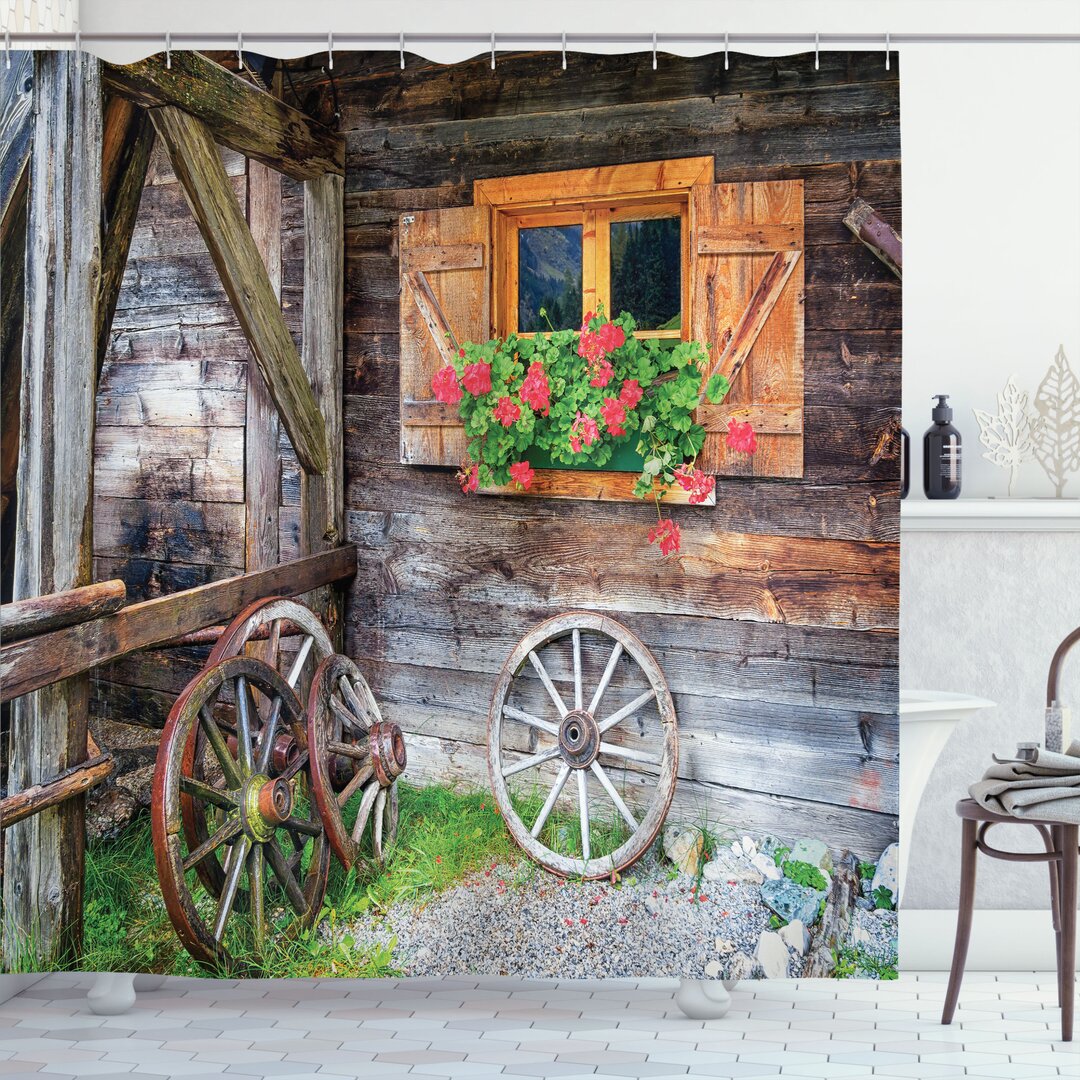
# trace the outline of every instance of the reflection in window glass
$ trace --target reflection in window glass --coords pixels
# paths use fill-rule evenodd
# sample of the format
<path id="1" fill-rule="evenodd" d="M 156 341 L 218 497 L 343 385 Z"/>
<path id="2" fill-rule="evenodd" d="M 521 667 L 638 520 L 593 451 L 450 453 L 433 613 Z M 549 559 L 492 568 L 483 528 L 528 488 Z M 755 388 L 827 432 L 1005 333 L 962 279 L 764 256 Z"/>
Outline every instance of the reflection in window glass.
<path id="1" fill-rule="evenodd" d="M 541 332 L 580 327 L 582 318 L 582 225 L 545 226 L 520 230 L 518 258 L 518 331 L 524 333 Z M 540 315 L 541 307 L 547 312 L 547 319 Z"/>
<path id="2" fill-rule="evenodd" d="M 672 330 L 681 328 L 681 222 L 679 217 L 612 222 L 610 227 L 612 315 L 627 311 L 632 314 L 640 330 Z"/>

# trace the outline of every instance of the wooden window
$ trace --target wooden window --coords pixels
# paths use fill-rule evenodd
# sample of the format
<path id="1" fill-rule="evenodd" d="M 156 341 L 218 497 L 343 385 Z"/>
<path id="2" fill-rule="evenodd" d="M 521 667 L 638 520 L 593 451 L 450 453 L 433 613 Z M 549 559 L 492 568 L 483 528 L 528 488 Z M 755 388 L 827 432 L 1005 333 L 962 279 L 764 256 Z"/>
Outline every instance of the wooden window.
<path id="1" fill-rule="evenodd" d="M 429 382 L 437 369 L 450 361 L 458 343 L 512 333 L 532 334 L 549 328 L 538 310 L 543 306 L 556 329 L 578 327 L 584 314 L 602 304 L 609 315 L 628 309 L 639 322 L 638 336 L 673 340 L 698 339 L 709 346 L 711 366 L 731 378 L 733 388 L 722 406 L 701 405 L 697 417 L 708 433 L 699 464 L 722 475 L 802 476 L 803 367 L 803 190 L 801 180 L 714 185 L 711 156 L 475 181 L 473 207 L 406 213 L 401 221 L 401 458 L 411 464 L 459 465 L 467 447 L 456 408 L 436 402 Z M 613 499 L 632 498 L 633 472 L 539 469 L 530 496 Z M 758 451 L 751 460 L 725 453 L 724 437 L 730 419 L 750 420 L 758 434 Z M 675 490 L 668 498 L 683 502 L 684 493 Z"/>

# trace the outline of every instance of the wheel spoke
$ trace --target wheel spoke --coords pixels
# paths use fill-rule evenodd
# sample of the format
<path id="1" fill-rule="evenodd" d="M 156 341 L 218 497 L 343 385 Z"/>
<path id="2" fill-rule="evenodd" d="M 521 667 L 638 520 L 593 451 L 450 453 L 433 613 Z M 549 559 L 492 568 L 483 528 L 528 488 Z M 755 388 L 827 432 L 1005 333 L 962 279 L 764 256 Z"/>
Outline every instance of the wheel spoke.
<path id="1" fill-rule="evenodd" d="M 309 756 L 307 749 L 301 751 L 297 759 L 282 773 L 280 778 L 287 782 L 291 780 L 307 765 Z"/>
<path id="2" fill-rule="evenodd" d="M 264 883 L 263 877 L 264 871 L 263 844 L 254 844 L 248 858 L 248 869 L 250 908 L 256 954 L 261 957 L 265 948 L 266 929 Z"/>
<path id="3" fill-rule="evenodd" d="M 256 757 L 256 771 L 262 775 L 267 775 L 269 768 L 269 763 L 281 711 L 282 705 L 280 697 L 275 697 L 268 720 L 260 732 Z"/>
<path id="4" fill-rule="evenodd" d="M 269 642 L 267 652 L 269 665 L 276 671 L 277 670 L 280 657 L 281 619 L 276 619 L 272 621 L 269 637 Z"/>
<path id="5" fill-rule="evenodd" d="M 554 685 L 546 669 L 534 650 L 530 651 L 528 657 L 555 706 L 560 719 L 564 717 L 568 711 L 560 695 Z"/>
<path id="6" fill-rule="evenodd" d="M 362 720 L 356 716 L 348 709 L 338 701 L 335 697 L 331 696 L 329 700 L 331 707 L 345 725 L 354 731 L 358 731 L 364 733 L 367 729 Z"/>
<path id="7" fill-rule="evenodd" d="M 237 799 L 231 793 L 190 777 L 180 776 L 180 789 L 190 795 L 223 809 L 234 810 L 237 805 Z"/>
<path id="8" fill-rule="evenodd" d="M 314 638 L 308 634 L 304 639 L 298 651 L 286 680 L 289 686 L 295 689 L 305 663 L 314 643 Z"/>
<path id="9" fill-rule="evenodd" d="M 386 789 L 380 787 L 374 806 L 373 837 L 373 850 L 376 858 L 381 858 L 382 838 L 386 800 Z"/>
<path id="10" fill-rule="evenodd" d="M 634 816 L 615 788 L 607 774 L 598 761 L 592 761 L 590 768 L 597 778 L 623 818 L 633 831 L 638 830 L 639 824 Z"/>
<path id="11" fill-rule="evenodd" d="M 556 746 L 519 761 L 502 770 L 502 776 L 506 778 L 543 764 L 559 755 L 559 748 Z"/>
<path id="12" fill-rule="evenodd" d="M 591 856 L 590 845 L 590 831 L 587 786 L 587 772 L 580 768 L 577 772 L 577 782 L 580 816 L 582 851 L 583 861 L 588 862 Z"/>
<path id="13" fill-rule="evenodd" d="M 530 726 L 558 737 L 559 731 L 559 726 L 509 705 L 503 705 L 503 714 L 510 719 L 517 720 Z"/>
<path id="14" fill-rule="evenodd" d="M 371 782 L 364 792 L 351 835 L 354 844 L 358 844 L 369 816 L 376 797 L 380 789 L 380 785 L 376 782 Z"/>
<path id="15" fill-rule="evenodd" d="M 572 632 L 575 709 L 581 710 L 583 706 L 582 672 L 581 661 L 581 638 L 579 629 L 574 628 Z"/>
<path id="16" fill-rule="evenodd" d="M 239 834 L 242 828 L 238 815 L 229 819 L 212 835 L 206 840 L 195 848 L 183 861 L 183 871 L 187 872 L 196 866 L 212 853 Z"/>
<path id="17" fill-rule="evenodd" d="M 319 836 L 323 831 L 322 827 L 320 823 L 301 818 L 291 817 L 282 823 L 282 827 L 290 831 L 312 836 Z"/>
<path id="18" fill-rule="evenodd" d="M 621 642 L 616 642 L 597 688 L 590 703 L 588 711 L 595 716 L 602 698 L 613 675 L 619 659 L 623 652 L 623 646 Z"/>
<path id="19" fill-rule="evenodd" d="M 235 759 L 229 751 L 225 738 L 217 722 L 207 706 L 203 705 L 199 711 L 199 717 L 204 731 L 224 774 L 227 783 L 234 788 L 239 788 L 243 782 Z"/>
<path id="20" fill-rule="evenodd" d="M 238 674 L 235 684 L 235 692 L 237 711 L 237 731 L 238 759 L 241 767 L 245 774 L 250 774 L 253 768 L 252 751 L 252 721 L 256 711 L 250 693 L 246 677 Z"/>
<path id="21" fill-rule="evenodd" d="M 532 838 L 537 838 L 542 830 L 556 803 L 567 781 L 571 770 L 569 765 L 564 764 L 561 769 L 552 788 L 531 829 Z"/>
<path id="22" fill-rule="evenodd" d="M 646 691 L 630 702 L 609 716 L 598 725 L 599 733 L 602 735 L 615 726 L 635 713 L 645 704 L 655 696 L 655 692 L 651 689 Z"/>
<path id="23" fill-rule="evenodd" d="M 374 768 L 369 765 L 357 771 L 340 793 L 336 795 L 339 807 L 344 807 L 359 787 L 366 783 L 374 774 Z"/>
<path id="24" fill-rule="evenodd" d="M 334 741 L 330 741 L 327 745 L 327 749 L 328 753 L 347 757 L 354 760 L 360 761 L 364 761 L 368 759 L 370 755 L 368 748 L 354 743 L 345 743 Z"/>
<path id="25" fill-rule="evenodd" d="M 657 767 L 662 764 L 662 759 L 654 755 L 609 743 L 601 743 L 598 754 L 611 756 Z"/>
<path id="26" fill-rule="evenodd" d="M 218 906 L 213 935 L 215 942 L 221 943 L 228 920 L 231 913 L 251 842 L 246 836 L 241 836 L 233 849 L 225 883 Z"/>
<path id="27" fill-rule="evenodd" d="M 287 897 L 296 912 L 301 915 L 305 912 L 307 905 L 306 899 L 283 853 L 278 846 L 276 840 L 271 840 L 266 846 L 266 856 L 272 871 L 284 890 Z"/>
<path id="28" fill-rule="evenodd" d="M 339 680 L 339 686 L 350 707 L 355 715 L 355 720 L 362 724 L 365 731 L 370 726 L 368 722 L 368 713 L 350 683 L 347 677 L 343 675 Z"/>

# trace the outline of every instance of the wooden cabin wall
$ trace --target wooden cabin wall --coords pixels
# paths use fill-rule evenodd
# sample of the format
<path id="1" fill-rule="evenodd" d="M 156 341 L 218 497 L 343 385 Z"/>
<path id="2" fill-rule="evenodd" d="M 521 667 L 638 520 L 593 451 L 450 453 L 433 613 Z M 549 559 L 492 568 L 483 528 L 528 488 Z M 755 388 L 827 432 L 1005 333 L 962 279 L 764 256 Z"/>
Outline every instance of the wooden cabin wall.
<path id="1" fill-rule="evenodd" d="M 292 64 L 287 84 L 305 110 L 328 119 L 336 108 L 347 133 L 346 260 L 346 503 L 350 539 L 359 544 L 360 571 L 347 602 L 347 650 L 362 666 L 386 715 L 409 730 L 412 777 L 487 785 L 483 753 L 486 715 L 497 671 L 521 634 L 541 618 L 575 607 L 613 611 L 653 649 L 671 684 L 679 716 L 681 777 L 673 815 L 790 838 L 807 834 L 872 857 L 896 837 L 897 757 L 898 466 L 889 454 L 900 397 L 901 285 L 841 224 L 851 199 L 861 195 L 900 229 L 898 64 L 887 71 L 881 54 L 827 53 L 784 58 L 724 57 L 662 58 L 655 72 L 649 54 L 608 57 L 571 55 L 565 72 L 557 55 L 501 55 L 494 73 L 487 57 L 445 68 L 411 56 L 401 73 L 396 54 L 338 54 L 331 88 L 320 57 Z M 699 155 L 715 154 L 717 182 L 802 177 L 806 193 L 806 390 L 805 473 L 801 480 L 718 480 L 716 508 L 674 508 L 684 536 L 684 557 L 665 562 L 644 541 L 651 508 L 645 505 L 461 496 L 449 471 L 399 465 L 397 220 L 404 211 L 470 204 L 476 178 Z"/>

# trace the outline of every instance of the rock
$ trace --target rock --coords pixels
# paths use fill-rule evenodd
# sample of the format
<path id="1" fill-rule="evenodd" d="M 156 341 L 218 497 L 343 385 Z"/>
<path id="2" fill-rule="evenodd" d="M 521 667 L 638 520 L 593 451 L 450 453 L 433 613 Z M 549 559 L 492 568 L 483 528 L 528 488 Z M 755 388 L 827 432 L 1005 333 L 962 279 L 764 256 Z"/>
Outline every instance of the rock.
<path id="1" fill-rule="evenodd" d="M 754 840 L 749 836 L 744 836 L 742 839 L 741 844 L 744 854 L 751 858 L 757 851 L 757 846 Z"/>
<path id="2" fill-rule="evenodd" d="M 872 901 L 865 897 L 860 897 L 856 899 L 856 907 L 861 910 L 869 912 L 873 910 L 873 906 Z"/>
<path id="3" fill-rule="evenodd" d="M 767 881 L 761 886 L 761 896 L 766 905 L 787 922 L 798 920 L 808 927 L 817 921 L 820 902 L 827 894 L 797 884 L 785 878 L 779 880 Z"/>
<path id="4" fill-rule="evenodd" d="M 827 872 L 831 872 L 833 865 L 832 857 L 826 844 L 822 841 L 803 838 L 796 841 L 787 857 L 791 861 L 805 862 Z"/>
<path id="5" fill-rule="evenodd" d="M 719 961 L 714 960 L 707 963 L 704 967 L 704 973 L 707 978 L 714 979 L 720 978 L 722 974 L 722 966 Z"/>
<path id="6" fill-rule="evenodd" d="M 756 885 L 761 885 L 764 876 L 756 869 L 741 859 L 736 859 L 727 849 L 720 849 L 712 860 L 706 863 L 703 869 L 703 877 L 710 882 L 732 882 Z"/>
<path id="7" fill-rule="evenodd" d="M 139 811 L 138 797 L 121 786 L 101 787 L 95 798 L 88 800 L 86 816 L 86 831 L 88 839 L 116 839 L 120 834 L 134 819 Z"/>
<path id="8" fill-rule="evenodd" d="M 755 954 L 757 960 L 760 964 L 766 978 L 786 978 L 788 974 L 789 953 L 787 946 L 778 933 L 770 931 L 764 931 L 760 935 Z"/>
<path id="9" fill-rule="evenodd" d="M 799 956 L 804 955 L 809 945 L 809 933 L 805 924 L 800 919 L 795 919 L 779 930 L 779 935 L 786 945 Z"/>
<path id="10" fill-rule="evenodd" d="M 670 827 L 664 831 L 663 846 L 664 853 L 670 861 L 676 865 L 681 872 L 691 875 L 696 874 L 701 861 L 704 844 L 704 836 L 700 831 Z"/>
<path id="11" fill-rule="evenodd" d="M 760 851 L 752 857 L 751 862 L 754 867 L 761 873 L 763 877 L 772 880 L 777 880 L 781 879 L 783 875 L 781 870 L 776 864 L 772 857 L 767 856 Z"/>
<path id="12" fill-rule="evenodd" d="M 775 857 L 776 853 L 787 846 L 778 838 L 771 834 L 766 834 L 761 840 L 758 846 L 758 850 L 763 854 L 771 858 Z"/>
<path id="13" fill-rule="evenodd" d="M 658 899 L 650 895 L 645 897 L 644 905 L 649 914 L 655 916 L 660 912 L 661 905 Z"/>
<path id="14" fill-rule="evenodd" d="M 721 955 L 727 955 L 735 951 L 735 947 L 734 943 L 728 940 L 717 937 L 715 943 L 716 951 Z"/>
<path id="15" fill-rule="evenodd" d="M 853 943 L 857 945 L 869 945 L 873 939 L 869 931 L 861 926 L 856 926 L 853 930 L 851 935 Z"/>
<path id="16" fill-rule="evenodd" d="M 872 898 L 879 887 L 887 888 L 891 896 L 894 908 L 897 902 L 898 882 L 898 844 L 894 843 L 886 847 L 879 860 L 870 887 L 870 894 Z"/>
<path id="17" fill-rule="evenodd" d="M 732 854 L 737 857 L 742 857 L 744 853 L 740 841 L 736 840 L 732 844 L 730 849 Z"/>
<path id="18" fill-rule="evenodd" d="M 727 979 L 736 981 L 748 979 L 752 974 L 756 965 L 754 960 L 744 952 L 739 951 L 732 956 L 727 965 Z"/>

